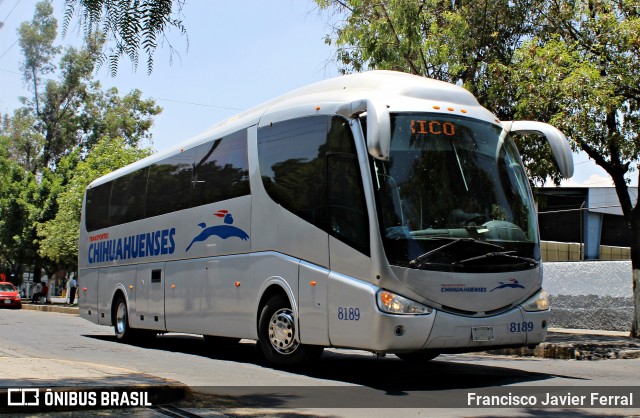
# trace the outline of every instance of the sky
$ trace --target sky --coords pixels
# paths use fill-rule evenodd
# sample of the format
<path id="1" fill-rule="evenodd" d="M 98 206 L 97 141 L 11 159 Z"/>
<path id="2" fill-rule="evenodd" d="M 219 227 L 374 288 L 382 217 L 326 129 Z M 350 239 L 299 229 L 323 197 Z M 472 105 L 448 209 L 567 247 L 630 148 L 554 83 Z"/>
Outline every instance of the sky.
<path id="1" fill-rule="evenodd" d="M 333 48 L 324 43 L 325 34 L 330 33 L 331 15 L 319 12 L 313 0 L 273 0 L 269 1 L 247 0 L 188 0 L 183 11 L 183 21 L 188 34 L 188 40 L 173 29 L 167 36 L 177 52 L 171 60 L 168 46 L 160 46 L 155 54 L 153 72 L 147 75 L 145 57 L 141 54 L 141 64 L 135 72 L 127 58 L 121 60 L 116 78 L 111 76 L 106 66 L 97 72 L 96 77 L 105 88 L 117 87 L 122 95 L 134 89 L 141 90 L 144 98 L 154 98 L 164 111 L 155 118 L 152 130 L 154 150 L 160 151 L 194 136 L 225 119 L 293 89 L 338 75 Z M 18 97 L 32 94 L 22 80 L 20 68 L 21 53 L 17 40 L 17 29 L 20 23 L 32 19 L 36 0 L 0 0 L 0 88 L 0 113 L 12 113 L 20 104 Z M 583 153 L 574 155 L 575 173 L 572 179 L 563 181 L 562 186 L 582 186 L 603 187 L 612 186 L 609 176 Z M 71 29 L 64 38 L 59 34 L 57 44 L 62 46 L 79 45 L 76 21 L 72 21 Z M 61 25 L 64 8 L 64 0 L 53 0 L 55 15 Z M 637 175 L 632 183 L 637 186 Z"/>

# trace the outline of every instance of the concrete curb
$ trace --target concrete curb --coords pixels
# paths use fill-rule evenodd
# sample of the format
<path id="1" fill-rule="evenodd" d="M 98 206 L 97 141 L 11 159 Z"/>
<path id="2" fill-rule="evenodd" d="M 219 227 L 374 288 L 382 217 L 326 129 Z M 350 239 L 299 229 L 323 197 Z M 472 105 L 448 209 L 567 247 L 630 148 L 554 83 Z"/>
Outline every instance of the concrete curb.
<path id="1" fill-rule="evenodd" d="M 619 347 L 606 344 L 566 344 L 542 343 L 534 349 L 523 348 L 515 349 L 507 349 L 488 351 L 489 354 L 505 355 L 521 357 L 533 357 L 568 360 L 593 360 L 616 359 L 636 359 L 640 358 L 640 348 L 628 347 Z"/>
<path id="2" fill-rule="evenodd" d="M 547 336 L 547 341 L 540 344 L 533 349 L 525 348 L 506 349 L 486 351 L 491 354 L 525 357 L 534 357 L 556 359 L 593 360 L 616 359 L 640 359 L 640 340 L 628 337 L 628 333 L 615 332 L 611 331 L 594 330 L 552 329 Z"/>
<path id="3" fill-rule="evenodd" d="M 27 310 L 50 312 L 79 315 L 79 308 L 76 306 L 63 306 L 52 304 L 45 305 L 22 303 L 22 309 Z"/>

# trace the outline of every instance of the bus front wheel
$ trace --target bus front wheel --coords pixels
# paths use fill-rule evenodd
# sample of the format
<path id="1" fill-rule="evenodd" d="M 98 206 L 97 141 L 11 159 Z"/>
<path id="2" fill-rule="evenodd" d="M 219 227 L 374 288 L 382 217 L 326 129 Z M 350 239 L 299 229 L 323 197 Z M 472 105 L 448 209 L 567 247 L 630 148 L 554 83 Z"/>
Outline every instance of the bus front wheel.
<path id="1" fill-rule="evenodd" d="M 306 363 L 320 356 L 324 347 L 299 344 L 293 311 L 287 298 L 282 295 L 276 295 L 267 301 L 260 314 L 258 330 L 259 338 L 258 344 L 265 357 L 270 363 L 282 366 L 289 366 Z"/>

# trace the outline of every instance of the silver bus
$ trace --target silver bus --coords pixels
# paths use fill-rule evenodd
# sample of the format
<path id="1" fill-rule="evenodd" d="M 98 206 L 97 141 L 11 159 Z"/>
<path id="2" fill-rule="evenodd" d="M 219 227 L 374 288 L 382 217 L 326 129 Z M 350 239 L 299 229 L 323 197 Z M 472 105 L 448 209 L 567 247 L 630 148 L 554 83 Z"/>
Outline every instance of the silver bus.
<path id="1" fill-rule="evenodd" d="M 84 319 L 114 328 L 117 338 L 124 340 L 169 332 L 200 334 L 216 345 L 232 344 L 242 339 L 255 340 L 268 361 L 281 366 L 303 362 L 320 355 L 324 347 L 363 349 L 379 354 L 392 353 L 405 360 L 426 361 L 440 354 L 536 345 L 545 339 L 549 317 L 548 296 L 542 288 L 543 275 L 536 210 L 523 164 L 509 133 L 537 133 L 548 140 L 561 173 L 569 178 L 574 170 L 571 152 L 565 136 L 551 125 L 529 121 L 500 122 L 465 89 L 447 83 L 396 72 L 374 71 L 334 78 L 303 87 L 225 121 L 189 141 L 101 177 L 88 186 L 83 203 L 79 245 L 80 313 Z"/>

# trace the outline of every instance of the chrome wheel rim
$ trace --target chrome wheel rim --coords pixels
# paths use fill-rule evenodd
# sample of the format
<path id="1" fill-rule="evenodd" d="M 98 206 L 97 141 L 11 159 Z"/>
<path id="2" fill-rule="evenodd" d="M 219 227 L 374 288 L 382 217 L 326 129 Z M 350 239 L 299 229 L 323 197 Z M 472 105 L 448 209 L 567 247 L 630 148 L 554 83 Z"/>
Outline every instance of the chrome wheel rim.
<path id="1" fill-rule="evenodd" d="M 296 339 L 293 312 L 287 308 L 283 308 L 274 313 L 271 318 L 269 324 L 269 340 L 273 348 L 278 352 L 282 354 L 289 354 L 295 351 L 298 345 Z"/>
<path id="2" fill-rule="evenodd" d="M 116 312 L 116 329 L 118 334 L 122 334 L 124 333 L 126 328 L 127 318 L 126 305 L 123 303 L 119 303 Z"/>

